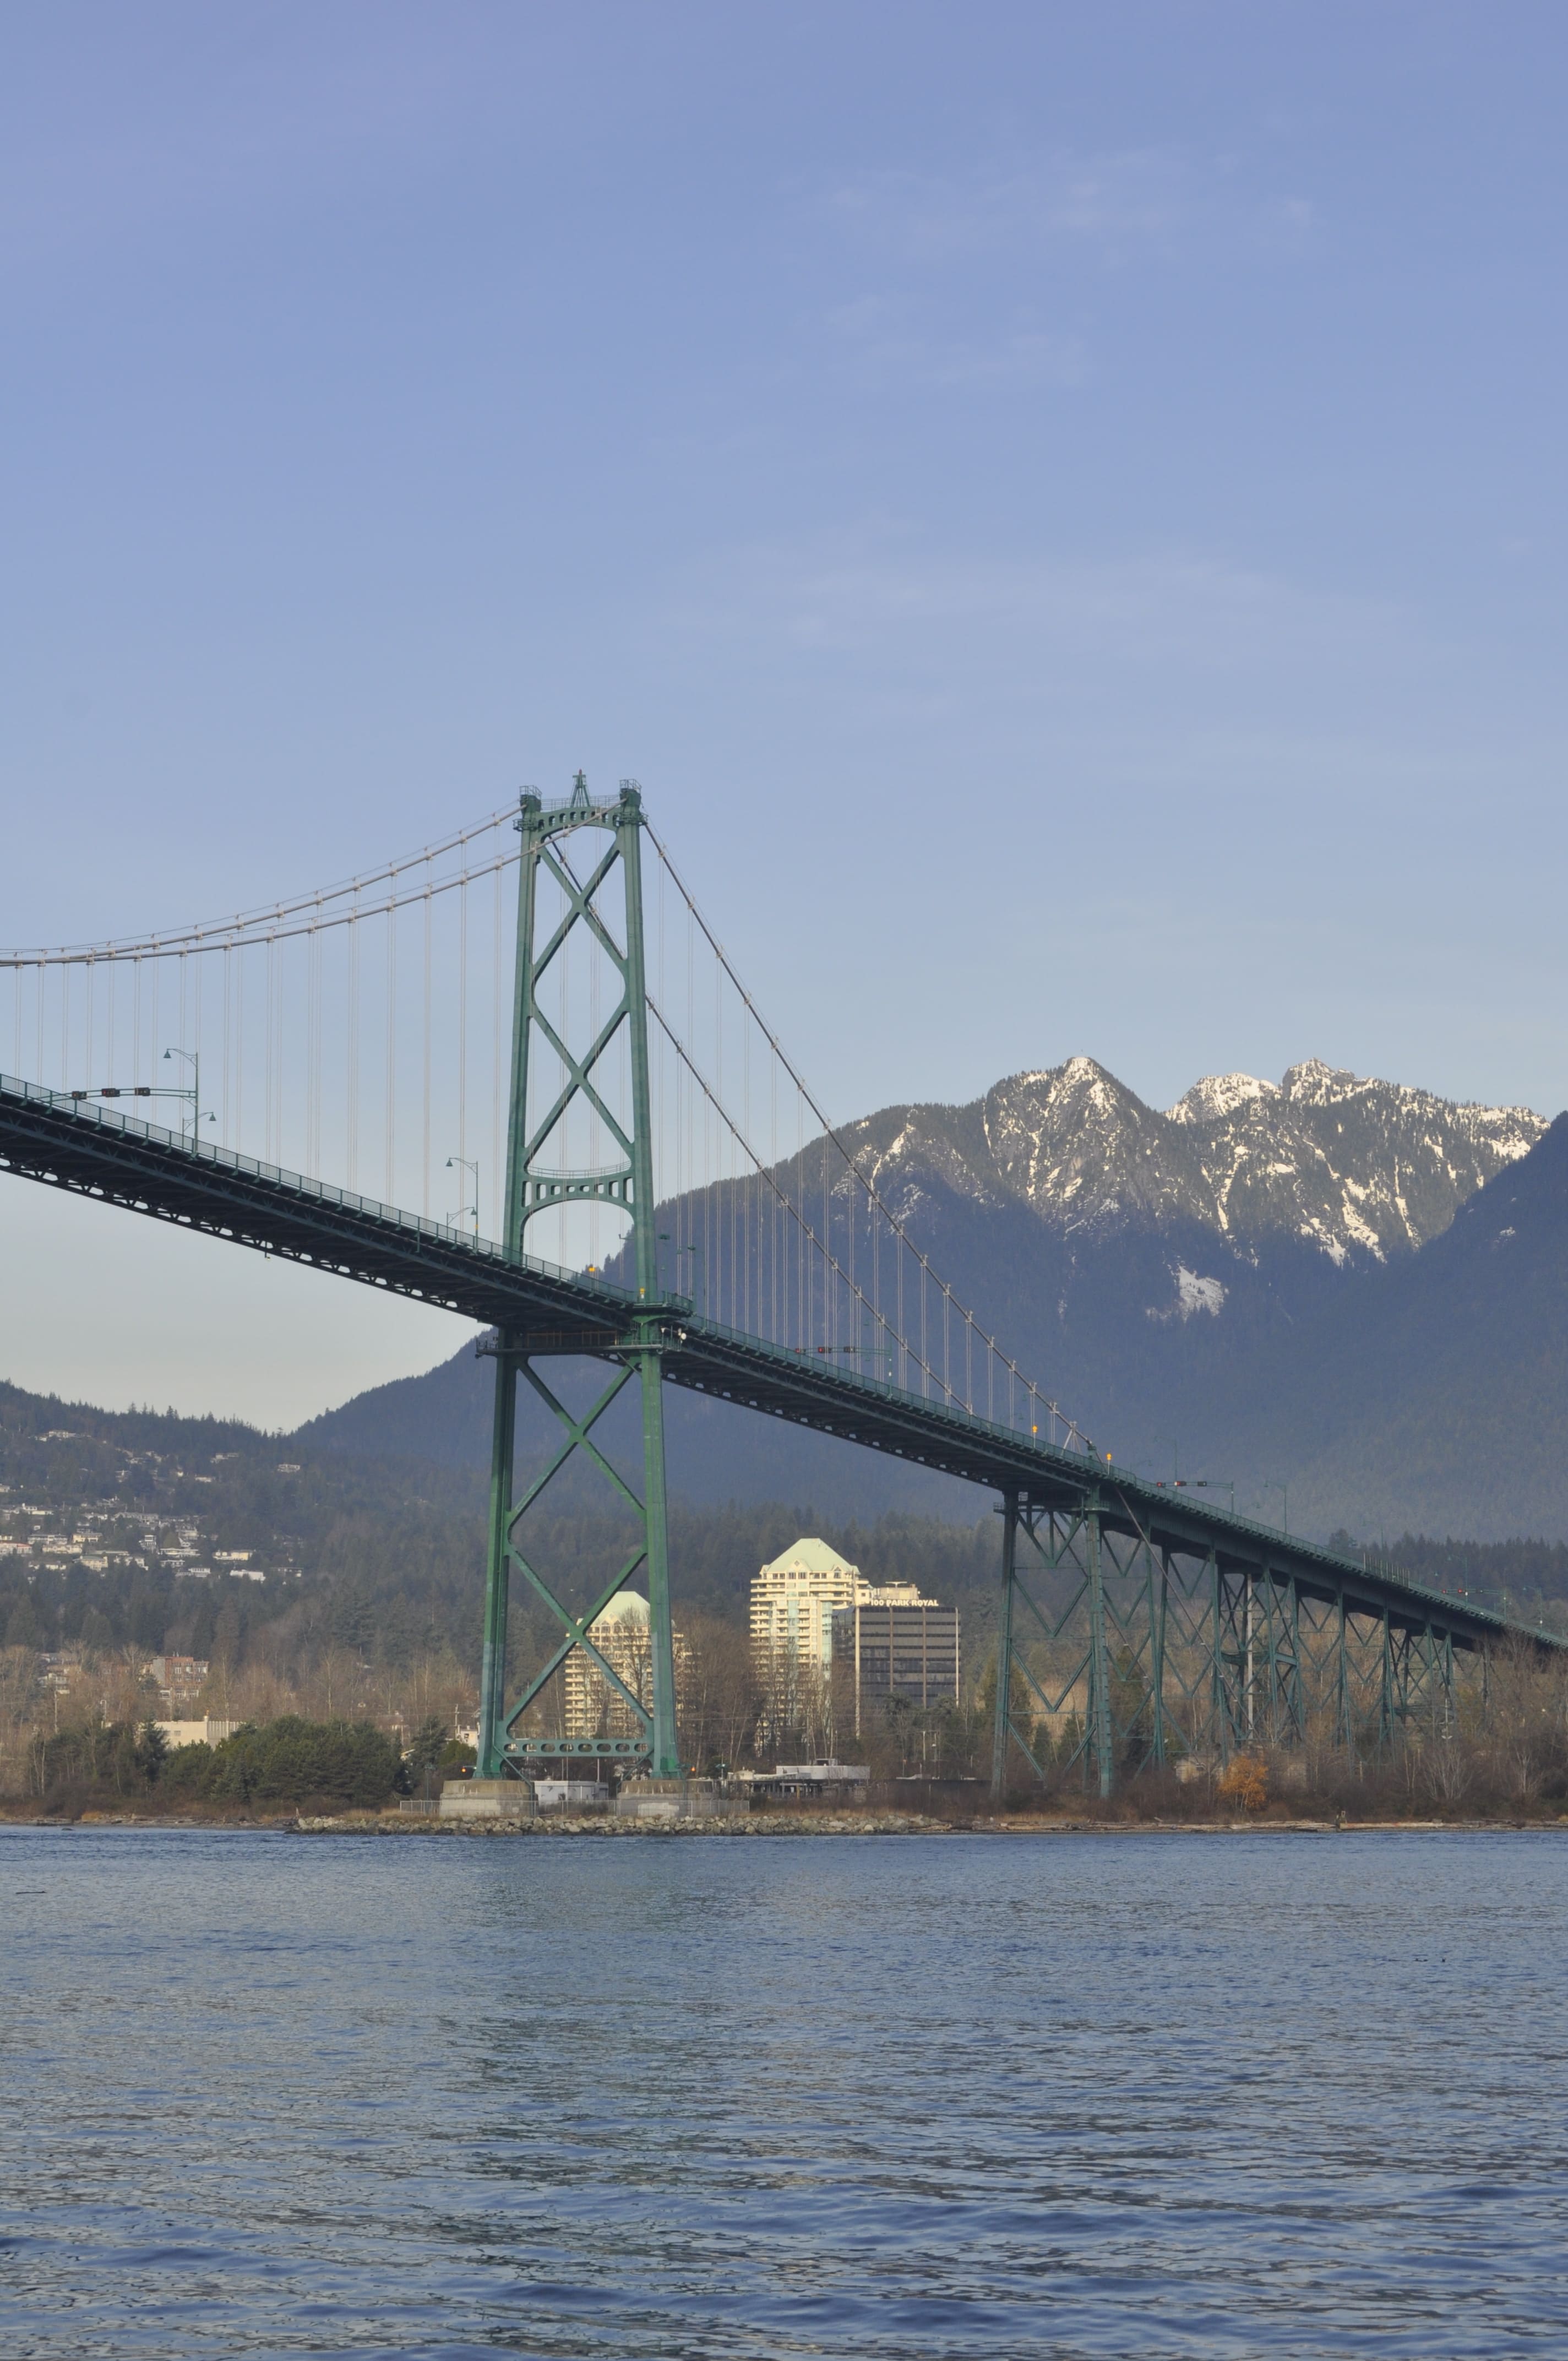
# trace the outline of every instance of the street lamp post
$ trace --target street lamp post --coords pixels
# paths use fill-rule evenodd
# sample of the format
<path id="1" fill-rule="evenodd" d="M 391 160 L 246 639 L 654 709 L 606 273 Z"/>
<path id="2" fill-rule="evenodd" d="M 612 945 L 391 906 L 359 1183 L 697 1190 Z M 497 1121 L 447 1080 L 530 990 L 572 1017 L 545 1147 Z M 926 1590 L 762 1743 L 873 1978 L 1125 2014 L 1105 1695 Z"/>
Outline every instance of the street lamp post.
<path id="1" fill-rule="evenodd" d="M 1282 1495 L 1282 1530 L 1288 1537 L 1288 1488 L 1286 1484 L 1277 1479 L 1265 1479 L 1264 1490 L 1277 1489 Z"/>
<path id="2" fill-rule="evenodd" d="M 480 1168 L 479 1159 L 470 1159 L 458 1156 L 449 1156 L 445 1160 L 446 1169 L 459 1168 L 471 1174 L 473 1179 L 473 1204 L 460 1206 L 453 1218 L 455 1223 L 460 1223 L 466 1215 L 472 1215 L 473 1234 L 477 1239 L 479 1235 L 479 1182 Z"/>
<path id="3" fill-rule="evenodd" d="M 168 1047 L 163 1053 L 164 1061 L 178 1059 L 189 1064 L 192 1072 L 192 1083 L 189 1091 L 176 1090 L 167 1093 L 190 1102 L 192 1114 L 191 1143 L 193 1148 L 197 1143 L 200 1121 L 203 1118 L 200 1105 L 200 1051 L 187 1051 L 178 1047 Z M 208 1110 L 205 1120 L 215 1123 L 215 1116 Z M 181 1130 L 183 1137 L 183 1117 Z"/>

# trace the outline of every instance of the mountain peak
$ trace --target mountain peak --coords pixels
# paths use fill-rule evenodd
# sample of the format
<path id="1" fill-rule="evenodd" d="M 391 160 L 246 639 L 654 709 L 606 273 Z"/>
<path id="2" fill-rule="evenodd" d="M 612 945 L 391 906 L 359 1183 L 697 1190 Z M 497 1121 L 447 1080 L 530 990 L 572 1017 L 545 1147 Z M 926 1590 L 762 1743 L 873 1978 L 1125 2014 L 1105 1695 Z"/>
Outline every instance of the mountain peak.
<path id="1" fill-rule="evenodd" d="M 1309 1059 L 1288 1069 L 1279 1086 L 1280 1096 L 1304 1106 L 1325 1106 L 1374 1091 L 1399 1090 L 1403 1087 L 1358 1077 L 1352 1071 L 1330 1068 L 1322 1060 Z"/>
<path id="2" fill-rule="evenodd" d="M 1527 1153 L 1548 1126 L 1530 1108 L 1471 1106 L 1309 1059 L 1289 1068 L 1278 1084 L 1240 1072 L 1202 1077 L 1166 1113 L 1153 1109 L 1093 1059 L 1079 1054 L 1054 1067 L 1009 1075 L 969 1108 L 893 1108 L 850 1130 L 884 1183 L 907 1189 L 927 1179 L 973 1201 L 1022 1202 L 1060 1233 L 1097 1236 L 1133 1227 L 1165 1229 L 1186 1223 L 1214 1232 L 1234 1252 L 1249 1256 L 1269 1236 L 1309 1243 L 1338 1264 L 1352 1256 L 1379 1260 L 1417 1248 L 1447 1228 L 1458 1209 L 1489 1178 Z"/>
<path id="3" fill-rule="evenodd" d="M 1201 1078 L 1167 1112 L 1168 1119 L 1179 1124 L 1207 1124 L 1223 1120 L 1245 1104 L 1280 1097 L 1280 1085 L 1239 1072 Z"/>

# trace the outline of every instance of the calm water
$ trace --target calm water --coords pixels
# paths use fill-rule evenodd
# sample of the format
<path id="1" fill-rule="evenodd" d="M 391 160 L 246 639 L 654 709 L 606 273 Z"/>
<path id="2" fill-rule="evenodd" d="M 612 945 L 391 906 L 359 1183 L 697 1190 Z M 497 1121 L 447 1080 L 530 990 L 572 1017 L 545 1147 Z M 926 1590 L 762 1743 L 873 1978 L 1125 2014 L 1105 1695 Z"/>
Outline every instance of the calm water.
<path id="1" fill-rule="evenodd" d="M 1568 2350 L 1568 1837 L 376 1840 L 223 1834 L 10 1830 L 0 1836 L 5 2004 L 0 2024 L 0 2347 L 6 2356 L 1497 2356 Z"/>

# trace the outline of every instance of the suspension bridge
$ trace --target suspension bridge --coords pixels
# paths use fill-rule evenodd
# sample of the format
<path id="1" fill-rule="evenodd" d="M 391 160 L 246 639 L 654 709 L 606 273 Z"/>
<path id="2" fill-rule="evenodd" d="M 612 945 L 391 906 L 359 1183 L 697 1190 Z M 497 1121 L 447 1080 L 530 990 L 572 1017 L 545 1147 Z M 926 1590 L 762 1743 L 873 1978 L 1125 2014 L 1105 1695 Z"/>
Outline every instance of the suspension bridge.
<path id="1" fill-rule="evenodd" d="M 1102 1454 L 943 1283 L 872 1165 L 841 1140 L 755 1004 L 651 824 L 635 781 L 597 799 L 580 773 L 562 803 L 526 789 L 516 806 L 338 885 L 186 929 L 2 955 L 0 1170 L 433 1305 L 483 1325 L 496 1378 L 477 1769 L 495 1779 L 563 1752 L 540 1708 L 571 1651 L 585 1651 L 640 1735 L 571 1741 L 663 1780 L 681 1777 L 665 1487 L 664 1388 L 679 1387 L 981 1487 L 1000 1507 L 993 1779 L 998 1793 L 1066 1761 L 1105 1795 L 1146 1765 L 1323 1736 L 1345 1747 L 1387 1747 L 1398 1730 L 1450 1729 L 1462 1677 L 1480 1676 L 1512 1628 L 1497 1613 L 1140 1478 Z M 572 1460 L 588 1466 L 634 1523 L 635 1541 L 587 1599 L 562 1598 L 529 1548 L 529 1517 Z M 651 1697 L 635 1697 L 590 1636 L 599 1611 L 635 1577 L 650 1602 Z M 515 1466 L 520 1387 L 547 1411 L 556 1445 L 525 1481 Z M 631 1388 L 641 1406 L 641 1466 L 624 1468 L 605 1444 L 607 1412 Z M 541 1609 L 554 1644 L 516 1667 L 514 1597 Z M 1515 1643 L 1543 1651 L 1558 1642 L 1521 1629 Z"/>

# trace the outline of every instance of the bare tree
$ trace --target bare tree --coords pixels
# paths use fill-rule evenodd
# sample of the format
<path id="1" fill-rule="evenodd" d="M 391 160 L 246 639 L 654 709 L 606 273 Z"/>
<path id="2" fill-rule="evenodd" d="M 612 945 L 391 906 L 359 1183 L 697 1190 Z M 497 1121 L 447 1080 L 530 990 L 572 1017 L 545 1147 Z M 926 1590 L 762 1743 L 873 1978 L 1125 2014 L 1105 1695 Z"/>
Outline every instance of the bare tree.
<path id="1" fill-rule="evenodd" d="M 681 1735 L 683 1759 L 704 1768 L 716 1760 L 732 1765 L 751 1756 L 764 1701 L 749 1636 L 730 1621 L 699 1613 L 689 1618 L 686 1626 L 690 1653 L 682 1703 Z"/>

